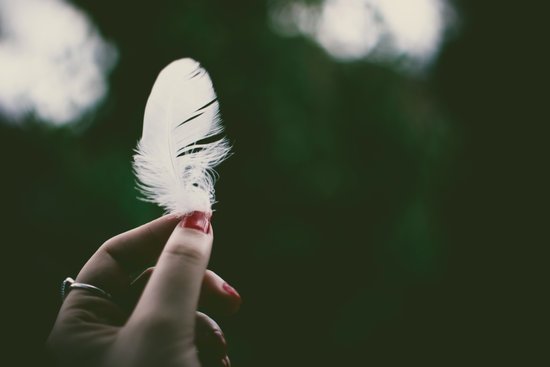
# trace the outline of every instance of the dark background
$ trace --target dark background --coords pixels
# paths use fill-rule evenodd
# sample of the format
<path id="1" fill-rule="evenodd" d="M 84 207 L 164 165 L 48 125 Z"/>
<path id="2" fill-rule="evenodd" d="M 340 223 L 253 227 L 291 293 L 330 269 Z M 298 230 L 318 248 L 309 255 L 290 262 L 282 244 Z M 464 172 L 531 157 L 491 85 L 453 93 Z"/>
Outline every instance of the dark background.
<path id="1" fill-rule="evenodd" d="M 2 223 L 4 338 L 9 339 L 7 361 L 15 353 L 18 362 L 4 365 L 42 365 L 40 351 L 59 307 L 58 290 L 61 280 L 76 273 L 91 254 L 107 238 L 161 215 L 157 207 L 138 201 L 130 163 L 133 149 L 140 135 L 144 105 L 157 72 L 172 59 L 188 56 L 198 59 L 210 73 L 217 91 L 227 133 L 236 153 L 220 167 L 215 217 L 216 241 L 210 267 L 236 287 L 245 299 L 240 313 L 232 318 L 219 320 L 227 336 L 234 366 L 444 366 L 543 365 L 548 352 L 546 256 L 548 219 L 547 91 L 543 12 L 531 7 L 529 2 L 455 1 L 462 24 L 459 32 L 447 41 L 431 70 L 421 77 L 399 72 L 391 65 L 362 61 L 338 63 L 308 39 L 279 37 L 269 26 L 266 1 L 236 1 L 74 1 L 92 17 L 104 36 L 117 44 L 121 58 L 111 77 L 110 97 L 85 130 L 47 128 L 31 120 L 21 128 L 0 123 L 0 148 Z"/>

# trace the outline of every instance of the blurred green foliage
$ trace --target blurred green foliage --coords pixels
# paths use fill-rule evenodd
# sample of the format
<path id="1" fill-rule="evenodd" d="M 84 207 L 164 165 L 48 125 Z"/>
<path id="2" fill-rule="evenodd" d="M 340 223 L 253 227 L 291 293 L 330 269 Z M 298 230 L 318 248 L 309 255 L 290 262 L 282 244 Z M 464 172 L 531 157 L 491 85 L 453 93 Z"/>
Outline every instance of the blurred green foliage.
<path id="1" fill-rule="evenodd" d="M 214 221 L 216 240 L 210 267 L 236 287 L 245 299 L 240 315 L 221 321 L 230 342 L 230 354 L 235 366 L 333 366 L 432 365 L 458 365 L 456 344 L 466 343 L 469 325 L 482 319 L 460 295 L 462 272 L 479 271 L 475 261 L 463 268 L 460 259 L 487 255 L 491 250 L 462 249 L 456 241 L 476 237 L 473 227 L 459 224 L 467 204 L 484 196 L 460 187 L 474 180 L 463 167 L 475 161 L 462 153 L 478 132 L 468 124 L 475 106 L 456 73 L 479 47 L 467 28 L 450 46 L 434 69 L 424 76 L 404 75 L 391 66 L 363 61 L 343 63 L 333 60 L 306 38 L 283 38 L 270 29 L 266 1 L 164 1 L 155 2 L 75 1 L 120 50 L 120 61 L 112 76 L 110 96 L 103 106 L 75 128 L 53 129 L 31 120 L 23 127 L 0 125 L 0 160 L 4 174 L 0 182 L 5 220 L 4 238 L 22 282 L 43 281 L 31 295 L 26 288 L 14 290 L 25 305 L 16 304 L 13 312 L 26 313 L 24 327 L 13 327 L 14 340 L 39 345 L 47 334 L 58 306 L 56 294 L 59 281 L 75 273 L 104 239 L 161 215 L 157 207 L 138 201 L 130 161 L 140 132 L 145 101 L 158 71 L 171 60 L 188 56 L 199 60 L 211 75 L 220 100 L 222 117 L 235 154 L 220 167 Z M 471 2 L 463 4 L 464 18 L 474 22 L 477 9 Z M 36 313 L 35 300 L 42 304 Z"/>

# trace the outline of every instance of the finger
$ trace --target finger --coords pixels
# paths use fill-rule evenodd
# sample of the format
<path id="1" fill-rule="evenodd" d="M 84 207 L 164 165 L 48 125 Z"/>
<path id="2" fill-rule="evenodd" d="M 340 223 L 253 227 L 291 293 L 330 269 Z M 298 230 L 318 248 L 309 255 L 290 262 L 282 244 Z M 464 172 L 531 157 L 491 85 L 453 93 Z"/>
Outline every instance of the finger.
<path id="1" fill-rule="evenodd" d="M 76 281 L 93 285 L 100 288 L 116 297 L 122 294 L 127 289 L 130 282 L 129 274 L 134 266 L 139 267 L 149 259 L 154 262 L 174 227 L 178 222 L 178 216 L 168 215 L 114 237 L 101 246 L 84 266 L 78 275 Z M 81 320 L 115 326 L 119 326 L 127 319 L 123 309 L 113 302 L 86 290 L 76 289 L 70 292 L 63 303 L 60 315 L 64 315 L 63 320 L 70 322 Z"/>
<path id="2" fill-rule="evenodd" d="M 91 284 L 101 288 L 115 296 L 123 290 L 130 284 L 132 272 L 145 267 L 149 264 L 155 262 L 172 231 L 180 219 L 174 215 L 168 215 L 116 236 L 104 243 L 84 266 L 78 275 L 76 281 L 78 282 Z"/>
<path id="3" fill-rule="evenodd" d="M 202 360 L 219 360 L 226 356 L 227 352 L 227 344 L 223 333 L 220 327 L 212 318 L 201 312 L 196 312 L 195 343 L 198 349 L 199 357 Z"/>
<path id="4" fill-rule="evenodd" d="M 160 256 L 155 269 L 128 323 L 156 326 L 163 324 L 169 326 L 171 330 L 179 330 L 185 333 L 184 337 L 192 337 L 194 333 L 195 313 L 197 308 L 200 291 L 210 254 L 213 239 L 209 213 L 193 212 L 184 217 L 179 224 L 175 227 Z"/>
<path id="5" fill-rule="evenodd" d="M 214 272 L 210 270 L 206 270 L 205 275 L 203 279 L 199 301 L 199 307 L 209 313 L 216 315 L 230 315 L 237 312 L 241 303 L 241 296 L 224 280 Z M 144 271 L 131 283 L 128 294 L 125 298 L 125 303 L 128 309 L 132 311 L 139 299 L 155 268 L 151 267 Z"/>
<path id="6" fill-rule="evenodd" d="M 199 303 L 200 308 L 214 315 L 230 315 L 235 313 L 239 310 L 242 300 L 238 292 L 223 279 L 215 273 L 213 271 L 207 270 L 203 281 Z"/>

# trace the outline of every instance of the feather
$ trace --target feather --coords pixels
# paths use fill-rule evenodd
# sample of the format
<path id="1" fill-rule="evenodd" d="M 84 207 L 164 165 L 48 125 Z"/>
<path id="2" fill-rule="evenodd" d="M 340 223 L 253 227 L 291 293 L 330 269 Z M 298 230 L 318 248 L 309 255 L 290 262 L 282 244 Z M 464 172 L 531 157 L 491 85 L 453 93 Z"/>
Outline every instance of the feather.
<path id="1" fill-rule="evenodd" d="M 170 213 L 184 214 L 194 211 L 210 212 L 215 201 L 214 190 L 214 183 L 217 177 L 214 168 L 228 156 L 230 148 L 226 138 L 220 136 L 223 130 L 219 113 L 219 104 L 208 73 L 193 59 L 181 59 L 173 62 L 162 70 L 156 80 L 146 105 L 144 117 L 143 133 L 135 151 L 133 166 L 138 180 L 138 188 L 143 195 L 143 200 L 156 203 Z"/>

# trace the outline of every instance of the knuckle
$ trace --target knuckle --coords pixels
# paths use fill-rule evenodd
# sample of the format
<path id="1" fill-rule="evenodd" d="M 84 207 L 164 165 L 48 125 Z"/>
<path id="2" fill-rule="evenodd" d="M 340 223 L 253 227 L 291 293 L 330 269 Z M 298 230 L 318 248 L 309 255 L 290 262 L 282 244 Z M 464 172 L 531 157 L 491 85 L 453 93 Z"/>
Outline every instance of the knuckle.
<path id="1" fill-rule="evenodd" d="M 199 265 L 203 264 L 206 260 L 206 255 L 205 251 L 201 247 L 188 244 L 175 244 L 166 248 L 167 255 L 175 257 L 181 259 L 183 262 L 192 264 Z"/>
<path id="2" fill-rule="evenodd" d="M 118 234 L 113 237 L 110 238 L 103 243 L 100 247 L 100 249 L 102 249 L 106 250 L 110 249 L 123 240 L 123 238 L 122 234 Z"/>

